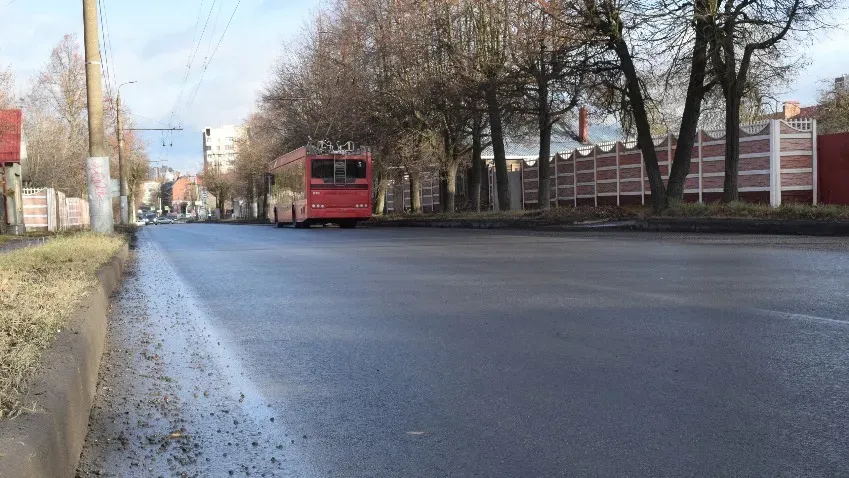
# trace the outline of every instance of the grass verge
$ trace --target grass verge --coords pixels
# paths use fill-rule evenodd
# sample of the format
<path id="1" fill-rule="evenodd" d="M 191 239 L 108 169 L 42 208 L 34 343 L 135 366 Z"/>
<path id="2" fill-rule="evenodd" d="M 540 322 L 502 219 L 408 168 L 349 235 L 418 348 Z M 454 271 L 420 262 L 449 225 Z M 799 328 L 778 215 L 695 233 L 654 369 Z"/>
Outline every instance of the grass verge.
<path id="1" fill-rule="evenodd" d="M 723 203 L 682 203 L 671 205 L 660 217 L 734 218 L 780 220 L 849 220 L 849 206 L 829 205 L 816 205 L 792 203 L 782 204 L 778 209 L 765 204 L 757 204 L 741 202 Z"/>
<path id="2" fill-rule="evenodd" d="M 523 220 L 539 222 L 545 222 L 570 223 L 602 220 L 633 219 L 641 216 L 640 208 L 631 208 L 611 206 L 589 207 L 560 207 L 547 210 L 510 211 L 458 212 L 454 214 L 434 213 L 391 215 L 373 218 L 374 221 L 386 221 L 415 219 L 430 220 Z"/>
<path id="3" fill-rule="evenodd" d="M 2 246 L 9 243 L 20 240 L 21 236 L 10 235 L 0 234 L 0 246 Z"/>
<path id="4" fill-rule="evenodd" d="M 826 205 L 786 204 L 774 209 L 768 205 L 737 202 L 727 204 L 721 203 L 682 203 L 672 205 L 659 214 L 654 214 L 648 206 L 640 206 L 558 207 L 545 211 L 541 210 L 490 212 L 459 212 L 452 215 L 439 213 L 431 214 L 408 214 L 377 217 L 373 221 L 386 221 L 416 219 L 427 220 L 526 220 L 530 222 L 545 222 L 569 224 L 598 221 L 661 218 L 724 218 L 780 220 L 849 220 L 849 206 Z"/>
<path id="5" fill-rule="evenodd" d="M 40 246 L 21 249 L 0 255 L 0 419 L 18 416 L 28 405 L 22 402 L 29 381 L 39 369 L 42 355 L 65 325 L 71 313 L 97 281 L 95 272 L 113 257 L 124 243 L 123 238 L 89 233 L 81 233 L 56 238 Z"/>

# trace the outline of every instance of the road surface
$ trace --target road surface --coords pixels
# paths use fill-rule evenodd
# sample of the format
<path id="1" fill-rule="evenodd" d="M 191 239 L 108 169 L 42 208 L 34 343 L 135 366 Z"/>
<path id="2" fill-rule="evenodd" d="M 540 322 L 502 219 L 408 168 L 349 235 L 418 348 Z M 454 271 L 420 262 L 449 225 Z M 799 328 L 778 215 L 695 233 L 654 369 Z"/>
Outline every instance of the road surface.
<path id="1" fill-rule="evenodd" d="M 221 367 L 237 370 L 252 403 L 279 418 L 267 423 L 267 431 L 299 438 L 284 450 L 295 474 L 318 476 L 676 476 L 693 475 L 786 476 L 847 474 L 849 463 L 849 246 L 841 239 L 666 235 L 617 233 L 569 234 L 417 229 L 277 229 L 269 226 L 189 225 L 143 227 L 138 246 L 155 260 L 140 261 L 139 267 L 169 269 L 227 357 Z"/>

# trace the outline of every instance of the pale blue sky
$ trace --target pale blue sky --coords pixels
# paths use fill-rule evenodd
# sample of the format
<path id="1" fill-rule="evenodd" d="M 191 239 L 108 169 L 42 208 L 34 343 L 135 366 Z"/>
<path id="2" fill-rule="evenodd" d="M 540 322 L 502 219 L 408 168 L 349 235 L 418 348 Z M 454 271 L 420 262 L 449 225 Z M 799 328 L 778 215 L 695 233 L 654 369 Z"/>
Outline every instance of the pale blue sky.
<path id="1" fill-rule="evenodd" d="M 145 134 L 152 160 L 164 159 L 175 169 L 196 171 L 202 163 L 200 132 L 203 127 L 239 123 L 250 112 L 276 58 L 293 42 L 322 0 L 242 0 L 218 51 L 207 70 L 194 102 L 189 106 L 190 96 L 198 83 L 204 60 L 217 43 L 238 0 L 100 0 L 104 3 L 112 48 L 109 57 L 118 83 L 135 80 L 140 83 L 122 88 L 124 102 L 137 114 L 167 124 L 176 105 L 177 114 L 174 122 L 181 122 L 185 130 L 168 137 L 164 148 L 159 133 Z M 75 33 L 82 39 L 82 1 L 75 0 L 0 0 L 0 67 L 10 66 L 16 76 L 19 89 L 25 89 L 33 74 L 47 61 L 51 48 L 67 33 Z M 799 100 L 804 105 L 812 104 L 823 81 L 849 72 L 849 32 L 845 29 L 817 35 L 803 46 L 812 61 L 781 98 Z M 177 103 L 189 59 L 214 1 L 214 6 L 181 100 Z M 834 24 L 849 25 L 849 13 L 842 11 L 833 16 Z M 160 127 L 155 121 L 136 117 L 140 127 Z M 196 31 L 199 12 L 201 21 Z"/>
<path id="2" fill-rule="evenodd" d="M 182 170 L 196 170 L 202 163 L 201 129 L 208 125 L 239 124 L 252 109 L 259 89 L 266 80 L 273 63 L 283 50 L 295 39 L 321 0 L 242 0 L 229 28 L 208 68 L 193 104 L 189 105 L 190 97 L 199 80 L 204 61 L 218 42 L 238 0 L 216 0 L 173 122 L 182 121 L 185 131 L 174 133 L 163 148 L 160 133 L 146 133 L 151 159 L 165 159 L 170 166 Z M 163 127 L 150 119 L 167 123 L 176 104 L 186 72 L 186 67 L 214 0 L 102 0 L 112 49 L 109 59 L 118 83 L 136 80 L 137 84 L 122 86 L 122 100 L 133 112 L 148 118 L 135 117 L 139 127 Z M 67 33 L 76 33 L 82 42 L 82 0 L 0 0 L 0 68 L 11 67 L 19 90 L 26 89 L 31 77 L 47 62 L 51 48 Z M 200 13 L 200 26 L 194 30 Z"/>

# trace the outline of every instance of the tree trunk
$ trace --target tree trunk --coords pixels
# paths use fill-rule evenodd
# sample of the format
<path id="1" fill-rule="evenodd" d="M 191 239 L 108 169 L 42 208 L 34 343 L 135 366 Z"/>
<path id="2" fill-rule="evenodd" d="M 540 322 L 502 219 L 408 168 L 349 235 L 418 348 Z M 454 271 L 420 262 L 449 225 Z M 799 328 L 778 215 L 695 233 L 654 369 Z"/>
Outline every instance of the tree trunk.
<path id="1" fill-rule="evenodd" d="M 439 180 L 439 210 L 444 213 L 449 213 L 454 211 L 448 211 L 448 190 L 447 171 L 440 171 Z M 434 211 L 436 210 L 434 207 Z"/>
<path id="2" fill-rule="evenodd" d="M 129 193 L 129 219 L 132 223 L 136 220 L 137 214 L 136 201 L 135 184 L 130 182 Z"/>
<path id="3" fill-rule="evenodd" d="M 470 186 L 472 208 L 477 212 L 481 212 L 481 203 L 482 181 L 484 170 L 483 161 L 481 157 L 482 153 L 482 141 L 481 137 L 482 133 L 481 118 L 475 114 L 472 136 L 472 154 L 471 163 Z"/>
<path id="4" fill-rule="evenodd" d="M 409 178 L 411 201 L 411 209 L 413 213 L 422 213 L 421 181 L 420 173 L 413 173 L 409 173 Z"/>
<path id="5" fill-rule="evenodd" d="M 659 167 L 656 151 L 653 142 L 644 99 L 638 76 L 626 42 L 623 38 L 618 38 L 613 46 L 621 62 L 622 70 L 626 80 L 628 96 L 632 107 L 634 120 L 637 130 L 637 142 L 642 154 L 646 172 L 650 185 L 653 210 L 658 213 L 666 207 L 665 187 Z"/>
<path id="6" fill-rule="evenodd" d="M 740 109 L 741 101 L 740 96 L 732 93 L 726 100 L 726 111 L 725 128 L 726 132 L 725 141 L 725 170 L 723 196 L 723 202 L 727 203 L 739 200 L 738 185 L 739 153 L 740 125 Z M 736 87 L 729 90 L 734 91 Z"/>
<path id="7" fill-rule="evenodd" d="M 674 155 L 667 187 L 667 202 L 684 200 L 684 184 L 690 171 L 693 148 L 697 131 L 704 91 L 704 80 L 707 64 L 707 47 L 708 43 L 706 35 L 707 24 L 705 14 L 707 9 L 706 0 L 697 0 L 695 4 L 695 38 L 691 63 L 691 69 L 686 100 L 681 120 L 677 145 Z"/>
<path id="8" fill-rule="evenodd" d="M 538 91 L 538 115 L 539 137 L 538 182 L 538 207 L 543 210 L 548 210 L 551 208 L 550 191 L 550 146 L 552 126 L 550 119 L 550 111 L 548 81 L 540 76 L 537 83 Z"/>
<path id="9" fill-rule="evenodd" d="M 445 202 L 443 207 L 443 211 L 449 214 L 453 214 L 456 209 L 455 198 L 456 200 L 456 184 L 457 172 L 459 165 L 458 161 L 452 160 L 447 166 L 445 173 L 445 177 L 444 181 L 445 185 Z"/>
<path id="10" fill-rule="evenodd" d="M 7 198 L 4 190 L 0 190 L 0 234 L 7 234 L 7 220 L 6 216 L 7 208 Z M 6 173 L 7 169 L 5 163 L 0 163 L 0 182 L 7 180 Z"/>
<path id="11" fill-rule="evenodd" d="M 491 192 L 490 167 L 485 161 L 481 161 L 481 169 L 481 208 L 483 210 L 491 210 L 493 209 Z"/>
<path id="12" fill-rule="evenodd" d="M 375 203 L 374 208 L 374 214 L 378 216 L 383 216 L 385 213 L 385 208 L 386 198 L 389 182 L 384 176 L 386 175 L 380 174 L 378 180 L 377 194 Z"/>
<path id="13" fill-rule="evenodd" d="M 550 145 L 552 126 L 547 119 L 548 115 L 546 114 L 545 124 L 541 115 L 540 120 L 540 142 L 538 168 L 539 181 L 538 192 L 538 205 L 540 209 L 547 210 L 551 209 L 550 176 Z"/>
<path id="14" fill-rule="evenodd" d="M 502 124 L 501 110 L 499 105 L 495 86 L 490 86 L 487 90 L 486 95 L 490 124 L 490 129 L 496 175 L 496 184 L 499 208 L 502 211 L 510 210 L 510 201 L 505 148 L 504 143 Z"/>
<path id="15" fill-rule="evenodd" d="M 258 201 L 258 217 L 264 219 L 268 217 L 267 211 L 268 195 L 268 180 L 263 174 L 262 177 L 261 186 L 259 194 L 261 201 Z"/>

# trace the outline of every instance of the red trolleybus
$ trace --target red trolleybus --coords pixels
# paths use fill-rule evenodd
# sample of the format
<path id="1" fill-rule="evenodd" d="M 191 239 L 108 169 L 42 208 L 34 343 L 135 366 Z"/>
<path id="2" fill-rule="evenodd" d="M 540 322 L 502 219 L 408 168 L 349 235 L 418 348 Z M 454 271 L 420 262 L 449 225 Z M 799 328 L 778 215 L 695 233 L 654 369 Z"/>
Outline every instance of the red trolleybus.
<path id="1" fill-rule="evenodd" d="M 286 154 L 274 160 L 269 167 L 269 190 L 268 219 L 280 227 L 288 223 L 299 229 L 314 224 L 335 223 L 342 227 L 355 227 L 357 222 L 371 218 L 372 206 L 372 162 L 371 153 L 364 149 L 354 150 L 350 143 L 344 148 L 333 148 L 326 142 L 320 142 L 318 146 L 306 146 Z"/>

